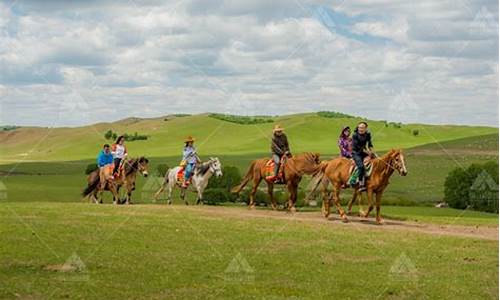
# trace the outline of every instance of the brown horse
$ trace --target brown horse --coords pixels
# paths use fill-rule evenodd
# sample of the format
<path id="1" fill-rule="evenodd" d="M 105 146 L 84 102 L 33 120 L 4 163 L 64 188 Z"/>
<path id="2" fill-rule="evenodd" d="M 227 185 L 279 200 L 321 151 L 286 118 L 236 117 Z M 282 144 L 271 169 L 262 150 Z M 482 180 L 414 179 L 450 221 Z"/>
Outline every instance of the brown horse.
<path id="1" fill-rule="evenodd" d="M 297 191 L 299 182 L 304 174 L 313 175 L 320 171 L 321 169 L 318 153 L 305 152 L 287 159 L 283 167 L 284 176 L 284 180 L 289 192 L 288 209 L 293 212 L 296 211 L 295 205 L 297 198 Z M 250 195 L 249 207 L 254 208 L 256 204 L 255 199 L 255 194 L 260 183 L 266 174 L 266 164 L 270 158 L 256 159 L 252 162 L 245 176 L 240 184 L 232 189 L 232 193 L 239 193 L 251 179 L 253 182 L 253 186 Z M 273 195 L 274 183 L 266 180 L 269 195 L 273 209 L 277 210 L 277 205 Z"/>
<path id="2" fill-rule="evenodd" d="M 396 169 L 401 176 L 407 176 L 407 171 L 404 156 L 402 150 L 395 150 L 393 149 L 380 158 L 372 159 L 372 169 L 371 174 L 366 180 L 366 190 L 369 208 L 366 212 L 359 212 L 364 217 L 368 217 L 373 208 L 373 195 L 376 195 L 376 222 L 382 225 L 383 221 L 380 215 L 380 206 L 383 193 L 389 183 L 389 179 Z M 322 212 L 326 218 L 330 215 L 330 203 L 332 199 L 336 206 L 338 212 L 343 221 L 348 221 L 347 217 L 340 204 L 339 194 L 342 187 L 346 185 L 349 179 L 352 160 L 344 158 L 336 158 L 327 162 L 323 166 L 322 173 L 318 174 L 317 180 L 313 190 L 316 190 L 319 185 L 322 184 L 323 204 Z M 354 194 L 349 203 L 349 212 L 354 201 L 361 193 L 356 186 Z M 327 189 L 329 183 L 332 183 L 333 189 L 330 200 L 328 196 Z"/>
<path id="3" fill-rule="evenodd" d="M 88 175 L 88 185 L 84 190 L 82 194 L 84 197 L 88 196 L 92 198 L 95 203 L 102 203 L 102 192 L 105 190 L 109 190 L 113 195 L 113 204 L 121 204 L 119 197 L 119 189 L 123 186 L 127 191 L 127 195 L 125 200 L 125 204 L 131 204 L 131 194 L 134 189 L 135 191 L 135 184 L 137 173 L 141 173 L 144 177 L 148 177 L 148 165 L 149 161 L 146 157 L 134 158 L 136 159 L 125 160 L 123 169 L 121 170 L 119 175 L 113 180 L 107 182 L 103 189 L 100 184 L 99 171 L 98 169 Z"/>

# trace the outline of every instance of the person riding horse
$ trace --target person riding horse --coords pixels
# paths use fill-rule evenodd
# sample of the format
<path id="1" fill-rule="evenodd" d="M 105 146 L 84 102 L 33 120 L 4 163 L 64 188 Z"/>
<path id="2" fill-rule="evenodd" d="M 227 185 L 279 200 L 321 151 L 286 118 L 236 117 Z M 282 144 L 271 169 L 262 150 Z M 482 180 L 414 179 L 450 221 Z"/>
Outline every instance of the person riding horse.
<path id="1" fill-rule="evenodd" d="M 196 149 L 194 146 L 194 142 L 195 140 L 192 136 L 188 136 L 185 141 L 185 146 L 183 150 L 183 157 L 181 165 L 185 166 L 184 167 L 184 177 L 183 188 L 187 188 L 189 184 L 190 179 L 195 169 L 196 164 L 201 162 L 197 154 Z"/>
<path id="2" fill-rule="evenodd" d="M 97 160 L 97 166 L 99 167 L 100 185 L 101 185 L 103 189 L 107 181 L 112 180 L 114 179 L 112 174 L 113 166 L 114 168 L 113 161 L 113 156 L 110 151 L 110 147 L 109 144 L 105 144 L 102 149 L 98 155 Z"/>
<path id="3" fill-rule="evenodd" d="M 363 191 L 366 190 L 365 185 L 365 173 L 364 158 L 368 156 L 373 157 L 374 155 L 373 146 L 371 138 L 371 134 L 368 130 L 368 124 L 365 122 L 360 122 L 357 126 L 353 135 L 352 140 L 352 156 L 359 171 L 358 170 L 359 191 Z"/>
<path id="4" fill-rule="evenodd" d="M 291 154 L 287 137 L 283 131 L 285 130 L 279 125 L 276 125 L 273 130 L 273 136 L 271 145 L 272 157 L 275 164 L 274 167 L 274 175 L 273 179 L 275 183 L 280 183 L 282 180 L 279 175 L 280 166 L 283 156 L 291 157 Z"/>
<path id="5" fill-rule="evenodd" d="M 117 138 L 115 143 L 111 146 L 111 153 L 113 156 L 114 160 L 114 164 L 113 175 L 118 178 L 120 171 L 120 165 L 125 161 L 123 161 L 128 155 L 127 149 L 125 145 L 125 137 L 122 135 Z"/>

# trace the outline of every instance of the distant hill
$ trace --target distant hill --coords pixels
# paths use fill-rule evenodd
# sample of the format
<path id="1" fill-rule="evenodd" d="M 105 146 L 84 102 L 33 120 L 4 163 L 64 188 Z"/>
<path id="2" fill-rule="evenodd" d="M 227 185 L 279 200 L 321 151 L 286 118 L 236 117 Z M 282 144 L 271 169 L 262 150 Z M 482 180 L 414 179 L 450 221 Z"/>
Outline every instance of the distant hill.
<path id="1" fill-rule="evenodd" d="M 274 124 L 280 123 L 286 130 L 293 152 L 314 151 L 331 154 L 337 153 L 337 138 L 341 127 L 347 125 L 353 126 L 363 119 L 335 113 L 330 114 L 322 112 L 268 117 L 260 117 L 262 121 L 253 121 L 232 116 L 224 117 L 207 114 L 191 115 L 175 115 L 145 119 L 133 117 L 110 123 L 99 123 L 89 126 L 70 128 L 66 127 L 60 128 L 22 127 L 0 132 L 0 163 L 19 161 L 61 161 L 94 158 L 103 144 L 113 142 L 104 138 L 105 131 L 111 130 L 119 134 L 125 133 L 147 135 L 147 140 L 128 142 L 129 152 L 133 155 L 146 155 L 153 157 L 178 155 L 182 149 L 184 137 L 191 135 L 197 139 L 196 144 L 201 155 L 264 153 L 269 151 L 269 141 Z M 447 141 L 463 138 L 489 134 L 498 134 L 498 128 L 470 126 L 407 124 L 398 124 L 367 120 L 370 126 L 376 148 L 381 151 L 393 148 L 408 148 L 431 143 Z"/>

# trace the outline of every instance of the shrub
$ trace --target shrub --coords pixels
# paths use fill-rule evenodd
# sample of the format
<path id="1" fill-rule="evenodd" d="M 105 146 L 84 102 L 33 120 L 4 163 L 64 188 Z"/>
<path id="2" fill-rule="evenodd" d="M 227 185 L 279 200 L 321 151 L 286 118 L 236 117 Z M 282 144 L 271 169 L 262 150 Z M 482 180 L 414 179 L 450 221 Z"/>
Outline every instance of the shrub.
<path id="1" fill-rule="evenodd" d="M 354 118 L 354 116 L 338 112 L 332 111 L 321 111 L 316 114 L 319 116 L 327 118 Z"/>
<path id="2" fill-rule="evenodd" d="M 412 132 L 413 136 L 418 136 L 419 134 L 419 130 L 417 129 L 413 129 Z"/>
<path id="3" fill-rule="evenodd" d="M 98 167 L 96 163 L 90 163 L 92 164 L 88 164 L 85 170 L 85 174 L 87 175 L 98 169 Z"/>
<path id="4" fill-rule="evenodd" d="M 209 205 L 217 205 L 222 203 L 231 201 L 233 197 L 230 192 L 223 188 L 209 188 L 211 189 L 206 189 L 203 194 L 203 202 Z"/>
<path id="5" fill-rule="evenodd" d="M 498 213 L 498 185 L 499 181 L 498 168 L 498 163 L 491 161 L 483 164 L 472 164 L 466 169 L 457 168 L 449 173 L 445 181 L 445 196 L 444 200 L 453 208 L 464 209 L 468 207 L 475 210 Z"/>
<path id="6" fill-rule="evenodd" d="M 212 113 L 208 115 L 210 117 L 224 121 L 240 124 L 247 125 L 251 124 L 270 123 L 274 122 L 273 118 L 268 116 L 239 116 L 235 115 L 223 114 Z"/>
<path id="7" fill-rule="evenodd" d="M 238 168 L 237 168 L 233 166 L 225 166 L 222 171 L 224 176 L 220 177 L 216 177 L 214 176 L 210 178 L 207 188 L 219 188 L 226 189 L 228 192 L 234 186 L 241 182 L 242 178 L 239 172 Z"/>
<path id="8" fill-rule="evenodd" d="M 104 135 L 104 136 L 106 140 L 110 140 L 111 139 L 113 134 L 112 130 L 108 130 Z"/>
<path id="9" fill-rule="evenodd" d="M 257 205 L 260 203 L 266 203 L 267 206 L 270 202 L 270 200 L 267 194 L 267 193 L 264 192 L 258 189 L 255 195 L 255 201 Z M 250 201 L 250 197 L 249 197 L 251 189 L 244 189 L 239 195 L 235 201 L 244 202 L 248 204 Z"/>
<path id="10" fill-rule="evenodd" d="M 156 168 L 157 176 L 161 177 L 165 177 L 166 174 L 169 168 L 167 164 L 158 164 Z"/>

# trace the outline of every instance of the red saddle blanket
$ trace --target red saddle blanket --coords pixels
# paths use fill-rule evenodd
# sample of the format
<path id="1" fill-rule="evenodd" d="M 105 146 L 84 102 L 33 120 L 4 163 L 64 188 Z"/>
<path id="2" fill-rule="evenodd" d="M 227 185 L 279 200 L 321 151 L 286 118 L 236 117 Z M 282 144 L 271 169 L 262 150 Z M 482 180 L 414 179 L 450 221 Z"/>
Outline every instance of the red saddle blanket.
<path id="1" fill-rule="evenodd" d="M 277 176 L 274 175 L 274 171 L 275 163 L 273 159 L 269 159 L 266 164 L 265 167 L 265 180 L 269 182 L 280 183 L 284 183 L 283 177 L 283 165 L 284 161 L 282 158 L 281 166 Z"/>
<path id="2" fill-rule="evenodd" d="M 190 184 L 191 180 L 189 178 L 188 182 L 185 183 L 185 178 L 184 174 L 185 168 L 180 168 L 176 175 L 176 180 L 178 184 L 185 184 L 186 186 Z"/>

